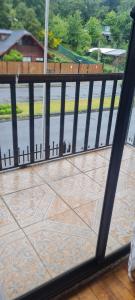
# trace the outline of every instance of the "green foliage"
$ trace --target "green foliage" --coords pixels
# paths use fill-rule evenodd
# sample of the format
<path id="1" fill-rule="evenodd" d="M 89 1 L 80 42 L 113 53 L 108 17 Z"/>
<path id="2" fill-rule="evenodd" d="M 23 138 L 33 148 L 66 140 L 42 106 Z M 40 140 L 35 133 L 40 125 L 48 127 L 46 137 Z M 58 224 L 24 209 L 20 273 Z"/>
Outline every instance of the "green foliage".
<path id="1" fill-rule="evenodd" d="M 60 38 L 55 38 L 54 33 L 53 32 L 49 32 L 48 37 L 48 43 L 49 47 L 53 49 L 58 48 L 59 44 L 60 46 L 61 40 Z"/>
<path id="2" fill-rule="evenodd" d="M 50 20 L 50 28 L 56 38 L 60 38 L 63 42 L 67 42 L 68 27 L 68 23 L 67 20 L 62 18 L 58 15 L 54 15 Z"/>
<path id="3" fill-rule="evenodd" d="M 6 115 L 11 114 L 12 110 L 11 112 L 11 105 L 9 104 L 0 104 L 0 115 Z M 17 107 L 16 109 L 17 113 L 17 114 L 22 113 L 22 110 L 21 109 Z"/>
<path id="4" fill-rule="evenodd" d="M 78 11 L 76 11 L 75 14 L 68 17 L 68 42 L 75 50 L 79 44 L 80 37 L 82 33 L 82 20 L 80 14 L 80 12 Z"/>
<path id="5" fill-rule="evenodd" d="M 134 0 L 61 0 L 50 0 L 49 31 L 53 33 L 54 36 L 49 36 L 49 45 L 54 48 L 58 45 L 60 40 L 70 48 L 76 51 L 80 54 L 84 54 L 88 48 L 97 46 L 108 47 L 108 46 L 127 49 L 131 24 L 130 11 L 134 4 Z M 44 41 L 44 22 L 45 0 L 0 0 L 0 28 L 22 29 L 24 28 L 29 31 L 42 42 Z M 111 36 L 111 41 L 107 41 L 103 36 L 102 32 L 105 25 L 110 26 Z"/>
<path id="6" fill-rule="evenodd" d="M 91 37 L 87 31 L 88 30 L 82 29 L 80 33 L 78 45 L 77 49 L 77 53 L 81 55 L 85 54 L 91 46 L 92 39 L 91 38 Z"/>
<path id="7" fill-rule="evenodd" d="M 11 25 L 10 12 L 11 5 L 10 5 L 8 0 L 0 0 L 0 28 L 10 28 Z"/>
<path id="8" fill-rule="evenodd" d="M 40 22 L 36 17 L 35 11 L 33 7 L 28 8 L 24 2 L 21 2 L 17 5 L 16 10 L 16 17 L 19 23 L 22 24 L 22 28 L 25 28 L 29 31 L 34 35 L 37 37 L 38 36 L 38 32 L 41 30 L 41 26 Z"/>
<path id="9" fill-rule="evenodd" d="M 4 55 L 3 58 L 4 61 L 22 61 L 23 60 L 23 56 L 22 55 L 19 51 L 15 50 L 11 50 L 9 53 Z"/>
<path id="10" fill-rule="evenodd" d="M 95 59 L 96 61 L 98 58 L 98 51 L 97 50 L 92 52 L 91 53 L 91 57 Z"/>
<path id="11" fill-rule="evenodd" d="M 116 47 L 123 48 L 123 45 L 125 49 L 127 43 L 129 39 L 129 35 L 131 26 L 131 21 L 129 17 L 129 12 L 117 13 L 114 11 L 110 11 L 106 16 L 105 20 L 104 21 L 104 25 L 109 25 L 110 27 L 112 36 L 111 37 L 111 43 Z"/>
<path id="12" fill-rule="evenodd" d="M 91 36 L 92 41 L 92 45 L 94 46 L 98 46 L 99 45 L 99 41 L 102 39 L 102 29 L 100 21 L 95 17 L 91 17 L 88 22 L 87 21 L 86 27 L 88 31 L 90 36 Z"/>

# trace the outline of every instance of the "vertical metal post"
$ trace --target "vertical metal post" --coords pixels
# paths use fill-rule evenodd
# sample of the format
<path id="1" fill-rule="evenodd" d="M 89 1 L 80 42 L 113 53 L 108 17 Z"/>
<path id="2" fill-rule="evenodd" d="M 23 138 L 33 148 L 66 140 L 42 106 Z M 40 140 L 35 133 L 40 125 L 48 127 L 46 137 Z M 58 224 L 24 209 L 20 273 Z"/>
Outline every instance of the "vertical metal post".
<path id="1" fill-rule="evenodd" d="M 75 99 L 74 114 L 73 132 L 72 143 L 72 153 L 74 154 L 76 151 L 76 146 L 77 132 L 78 116 L 79 100 L 80 87 L 80 83 L 78 80 L 76 83 Z"/>
<path id="2" fill-rule="evenodd" d="M 50 82 L 47 82 L 46 85 L 46 119 L 45 134 L 45 159 L 48 160 L 50 156 Z"/>
<path id="3" fill-rule="evenodd" d="M 47 72 L 47 63 L 48 47 L 48 30 L 49 14 L 49 8 L 50 0 L 45 0 L 45 29 L 44 46 L 44 74 L 48 73 Z M 42 126 L 43 142 L 42 140 L 43 146 L 43 150 L 44 148 L 45 138 L 45 134 L 46 128 L 45 127 L 46 121 L 45 123 L 46 113 L 46 85 L 47 84 L 43 83 L 43 100 L 42 117 Z M 44 152 L 42 152 L 42 155 L 44 159 Z"/>
<path id="4" fill-rule="evenodd" d="M 11 97 L 11 103 L 12 119 L 12 128 L 13 144 L 13 148 L 14 162 L 14 166 L 17 167 L 18 165 L 18 141 L 17 126 L 17 122 L 16 105 L 16 87 L 15 83 L 11 83 L 10 85 Z"/>
<path id="5" fill-rule="evenodd" d="M 89 132 L 90 130 L 90 118 L 91 114 L 92 102 L 93 86 L 93 82 L 92 80 L 89 84 L 89 89 L 88 102 L 87 111 L 86 124 L 85 131 L 84 146 L 84 151 L 86 151 L 88 147 Z"/>
<path id="6" fill-rule="evenodd" d="M 60 122 L 60 131 L 59 146 L 59 156 L 62 157 L 64 152 L 64 146 L 63 142 L 64 134 L 64 127 L 65 111 L 65 100 L 66 86 L 66 82 L 62 82 L 61 95 L 61 107 Z"/>
<path id="7" fill-rule="evenodd" d="M 95 144 L 95 148 L 98 148 L 99 146 L 100 133 L 101 129 L 102 118 L 103 110 L 104 98 L 105 92 L 106 82 L 104 79 L 102 82 L 101 94 L 100 99 L 99 110 L 98 121 L 97 128 L 96 139 Z"/>
<path id="8" fill-rule="evenodd" d="M 107 131 L 106 140 L 106 146 L 110 145 L 109 144 L 111 131 L 112 123 L 113 116 L 114 110 L 115 99 L 117 86 L 117 80 L 114 80 L 113 85 L 112 95 L 111 100 L 111 105 L 109 115 L 108 127 Z"/>
<path id="9" fill-rule="evenodd" d="M 126 136 L 128 125 L 130 118 L 130 113 L 132 106 L 132 102 L 134 93 L 135 85 L 135 6 L 131 13 L 131 17 L 133 18 L 133 22 L 130 41 L 124 78 L 122 88 L 120 99 L 120 104 L 117 119 L 115 131 L 113 144 L 110 162 L 108 175 L 105 193 L 103 206 L 100 226 L 97 245 L 96 257 L 99 262 L 104 259 L 109 232 L 114 201 L 117 185 L 120 167 Z"/>
<path id="10" fill-rule="evenodd" d="M 29 124 L 30 140 L 30 162 L 33 163 L 34 161 L 34 88 L 33 83 L 30 83 L 29 86 Z"/>

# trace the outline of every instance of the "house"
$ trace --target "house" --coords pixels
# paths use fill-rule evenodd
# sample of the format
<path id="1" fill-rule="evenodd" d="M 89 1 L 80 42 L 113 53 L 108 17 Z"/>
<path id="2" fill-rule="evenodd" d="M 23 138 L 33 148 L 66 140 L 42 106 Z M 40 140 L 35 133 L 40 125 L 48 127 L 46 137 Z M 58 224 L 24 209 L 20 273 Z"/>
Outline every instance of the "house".
<path id="1" fill-rule="evenodd" d="M 106 48 L 92 48 L 88 50 L 88 53 L 91 53 L 95 51 L 100 51 L 101 54 L 106 55 L 117 57 L 122 56 L 120 55 L 124 55 L 125 57 L 126 53 L 126 50 L 120 49 Z"/>
<path id="2" fill-rule="evenodd" d="M 38 61 L 43 61 L 44 55 L 44 48 L 42 44 L 29 32 L 25 30 L 10 30 L 0 29 L 0 60 L 2 60 L 4 55 L 10 52 L 11 49 L 18 50 L 23 56 L 23 61 L 32 62 L 30 61 L 35 61 L 40 62 Z"/>

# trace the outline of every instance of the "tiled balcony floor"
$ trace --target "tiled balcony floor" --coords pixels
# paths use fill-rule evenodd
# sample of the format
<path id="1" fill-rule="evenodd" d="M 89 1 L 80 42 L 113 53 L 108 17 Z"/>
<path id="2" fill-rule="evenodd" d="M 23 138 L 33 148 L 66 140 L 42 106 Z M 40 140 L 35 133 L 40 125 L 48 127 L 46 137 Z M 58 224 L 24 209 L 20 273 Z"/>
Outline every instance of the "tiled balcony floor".
<path id="1" fill-rule="evenodd" d="M 90 153 L 84 154 L 61 160 L 53 161 L 24 169 L 8 172 L 0 174 L 0 282 L 5 292 L 7 300 L 13 299 L 42 284 L 52 278 L 88 259 L 94 256 L 95 252 L 105 186 L 110 154 L 111 149 L 106 149 Z M 129 146 L 125 146 L 119 181 L 116 196 L 111 227 L 108 244 L 107 253 L 116 249 L 130 240 L 132 233 L 132 227 L 135 216 L 135 206 L 134 197 L 135 187 L 134 183 L 135 177 L 135 149 Z"/>

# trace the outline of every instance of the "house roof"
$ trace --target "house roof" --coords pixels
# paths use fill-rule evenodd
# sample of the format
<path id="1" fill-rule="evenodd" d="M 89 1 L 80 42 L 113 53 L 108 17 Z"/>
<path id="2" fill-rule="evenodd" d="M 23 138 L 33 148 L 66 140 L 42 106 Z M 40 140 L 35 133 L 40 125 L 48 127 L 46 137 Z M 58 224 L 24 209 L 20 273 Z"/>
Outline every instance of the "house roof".
<path id="1" fill-rule="evenodd" d="M 0 29 L 0 34 L 11 34 L 12 31 L 10 30 L 4 29 Z"/>
<path id="2" fill-rule="evenodd" d="M 24 36 L 26 35 L 32 37 L 38 44 L 42 49 L 44 49 L 43 47 L 36 39 L 32 34 L 25 30 L 19 30 L 13 31 L 1 29 L 0 30 L 1 35 L 3 33 L 4 35 L 4 33 L 8 35 L 9 34 L 10 34 L 8 38 L 6 40 L 2 41 L 0 41 L 0 55 L 3 55 L 5 53 Z"/>
<path id="3" fill-rule="evenodd" d="M 116 57 L 121 55 L 125 55 L 126 54 L 126 50 L 120 49 L 106 48 L 92 48 L 87 51 L 90 53 L 94 51 L 98 51 L 99 50 L 102 54 L 107 55 L 116 56 Z"/>

